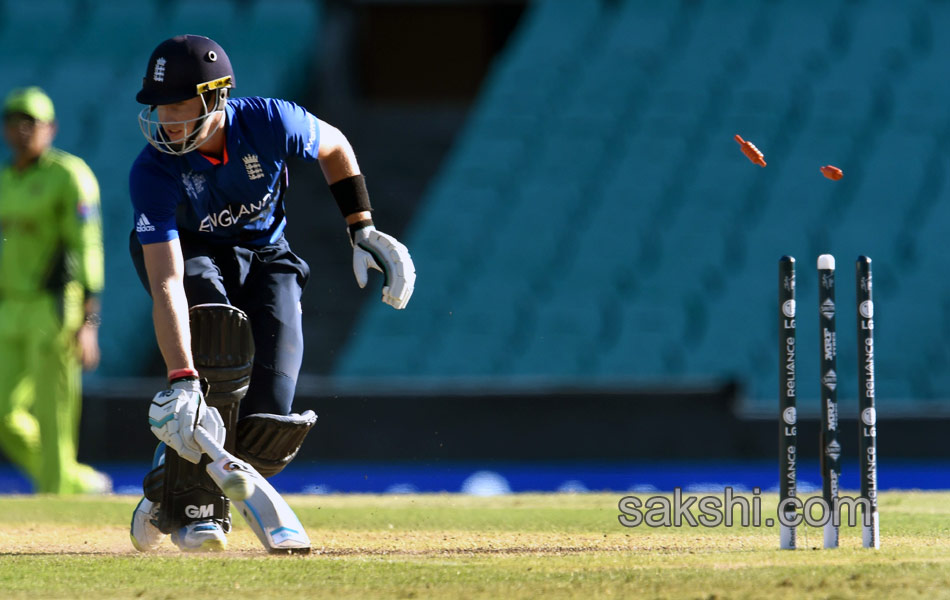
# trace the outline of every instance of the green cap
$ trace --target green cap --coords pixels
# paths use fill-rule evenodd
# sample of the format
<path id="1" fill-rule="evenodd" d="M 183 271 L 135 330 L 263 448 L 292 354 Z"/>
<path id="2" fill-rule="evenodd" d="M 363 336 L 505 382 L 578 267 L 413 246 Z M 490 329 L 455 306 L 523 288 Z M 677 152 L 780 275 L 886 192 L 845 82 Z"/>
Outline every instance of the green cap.
<path id="1" fill-rule="evenodd" d="M 52 122 L 55 118 L 54 106 L 51 100 L 41 88 L 34 86 L 13 90 L 7 97 L 3 106 L 4 115 L 15 113 L 25 114 L 41 122 Z"/>

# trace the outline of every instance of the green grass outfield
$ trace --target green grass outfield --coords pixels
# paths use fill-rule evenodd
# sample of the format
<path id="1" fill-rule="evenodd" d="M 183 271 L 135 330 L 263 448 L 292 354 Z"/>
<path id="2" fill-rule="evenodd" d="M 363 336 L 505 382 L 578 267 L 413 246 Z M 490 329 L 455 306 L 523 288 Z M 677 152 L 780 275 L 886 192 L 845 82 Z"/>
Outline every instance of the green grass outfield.
<path id="1" fill-rule="evenodd" d="M 314 541 L 314 554 L 302 557 L 270 556 L 262 552 L 254 536 L 238 516 L 227 553 L 212 555 L 182 555 L 168 542 L 150 556 L 134 553 L 128 540 L 128 522 L 137 498 L 126 496 L 74 499 L 0 495 L 0 598 L 162 598 L 412 598 L 433 597 L 495 598 L 564 597 L 729 598 L 950 598 L 950 493 L 887 493 L 880 495 L 882 546 L 877 552 L 860 548 L 860 530 L 843 527 L 839 550 L 820 550 L 821 530 L 804 527 L 800 531 L 800 551 L 777 551 L 777 528 L 624 528 L 618 522 L 620 494 L 538 494 L 481 498 L 453 495 L 378 496 L 374 495 L 297 496 L 288 497 Z M 774 514 L 775 496 L 763 496 L 763 515 Z"/>

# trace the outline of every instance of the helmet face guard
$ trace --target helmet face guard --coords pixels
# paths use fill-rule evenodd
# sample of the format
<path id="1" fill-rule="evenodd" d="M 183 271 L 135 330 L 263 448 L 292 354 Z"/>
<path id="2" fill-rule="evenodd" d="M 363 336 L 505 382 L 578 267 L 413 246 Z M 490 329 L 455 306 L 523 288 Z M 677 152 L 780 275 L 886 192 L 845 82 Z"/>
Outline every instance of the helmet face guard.
<path id="1" fill-rule="evenodd" d="M 153 105 L 144 108 L 138 115 L 139 126 L 145 138 L 154 148 L 164 153 L 179 156 L 195 150 L 217 132 L 225 121 L 224 115 L 227 96 L 225 90 L 214 92 L 215 102 L 212 108 L 208 106 L 206 94 L 200 94 L 203 107 L 202 112 L 198 117 L 183 121 L 162 121 L 158 118 L 157 106 Z M 185 133 L 180 138 L 170 139 L 164 127 L 167 125 L 181 125 Z M 211 118 L 217 114 L 221 114 L 221 118 Z"/>
<path id="2" fill-rule="evenodd" d="M 146 140 L 159 151 L 169 154 L 182 155 L 195 150 L 221 127 L 229 89 L 234 87 L 234 74 L 227 54 L 217 43 L 206 37 L 190 35 L 172 37 L 158 45 L 150 57 L 142 87 L 135 99 L 146 106 L 138 115 L 139 125 Z M 164 122 L 158 118 L 157 107 L 186 101 L 197 96 L 202 98 L 203 112 L 197 117 L 186 121 Z M 170 139 L 165 126 L 180 125 L 186 133 L 177 139 Z M 209 100 L 213 97 L 213 105 L 209 107 Z"/>

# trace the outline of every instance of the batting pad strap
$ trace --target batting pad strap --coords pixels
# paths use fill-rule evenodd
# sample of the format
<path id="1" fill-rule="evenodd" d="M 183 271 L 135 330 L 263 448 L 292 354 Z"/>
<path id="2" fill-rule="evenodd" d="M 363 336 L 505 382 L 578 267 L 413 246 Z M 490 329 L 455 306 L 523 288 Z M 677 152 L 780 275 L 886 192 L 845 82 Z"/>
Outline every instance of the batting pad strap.
<path id="1" fill-rule="evenodd" d="M 291 462 L 298 452 L 306 436 L 317 420 L 317 416 L 313 411 L 307 410 L 303 414 L 279 415 L 260 413 L 245 416 L 238 421 L 237 428 L 236 455 L 249 463 L 259 471 L 262 476 L 269 477 L 278 473 Z"/>
<path id="2" fill-rule="evenodd" d="M 343 216 L 346 217 L 351 214 L 363 211 L 372 211 L 364 176 L 361 173 L 335 182 L 329 186 L 331 192 Z"/>

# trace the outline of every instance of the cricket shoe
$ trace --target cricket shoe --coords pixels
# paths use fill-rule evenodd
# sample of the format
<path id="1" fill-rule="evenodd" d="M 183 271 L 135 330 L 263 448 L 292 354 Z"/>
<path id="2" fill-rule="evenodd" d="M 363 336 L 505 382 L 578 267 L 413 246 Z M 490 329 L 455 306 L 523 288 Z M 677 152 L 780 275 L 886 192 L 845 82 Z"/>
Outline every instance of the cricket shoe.
<path id="1" fill-rule="evenodd" d="M 133 514 L 130 531 L 131 540 L 135 549 L 140 552 L 150 552 L 156 550 L 167 535 L 162 533 L 155 524 L 158 520 L 160 504 L 151 501 L 143 497 L 135 509 Z"/>
<path id="2" fill-rule="evenodd" d="M 213 520 L 208 519 L 191 523 L 182 527 L 178 531 L 171 533 L 171 539 L 183 552 L 214 552 L 226 550 L 227 544 L 227 539 L 224 531 L 221 526 Z"/>

